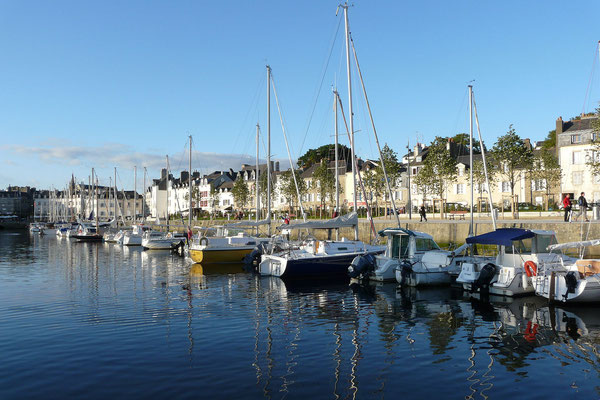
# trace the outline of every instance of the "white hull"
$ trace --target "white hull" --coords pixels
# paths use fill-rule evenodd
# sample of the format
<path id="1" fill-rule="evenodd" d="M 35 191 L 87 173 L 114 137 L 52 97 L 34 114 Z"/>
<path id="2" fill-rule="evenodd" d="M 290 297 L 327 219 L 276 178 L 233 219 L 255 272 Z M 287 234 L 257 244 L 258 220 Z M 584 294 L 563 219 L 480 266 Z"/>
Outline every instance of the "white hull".
<path id="1" fill-rule="evenodd" d="M 131 235 L 125 235 L 123 238 L 122 244 L 126 246 L 141 246 L 142 244 L 142 237 L 143 236 L 139 235 L 129 234 Z"/>
<path id="2" fill-rule="evenodd" d="M 498 276 L 498 280 L 490 286 L 489 293 L 492 294 L 511 297 L 516 296 L 528 295 L 534 293 L 534 289 L 531 278 L 527 276 L 521 268 L 517 269 L 513 267 L 502 267 Z"/>
<path id="3" fill-rule="evenodd" d="M 553 276 L 550 274 L 533 277 L 533 283 L 536 295 L 543 297 L 551 301 L 573 303 L 591 303 L 600 302 L 600 275 L 595 275 L 582 278 L 576 274 L 577 282 L 574 292 L 569 293 L 565 277 L 567 272 L 555 272 Z"/>
<path id="4" fill-rule="evenodd" d="M 404 285 L 416 287 L 417 286 L 430 286 L 449 285 L 451 282 L 451 278 L 447 271 L 427 272 L 410 272 L 406 277 L 406 282 L 403 277 L 400 269 L 397 269 L 395 273 L 396 275 L 396 280 L 400 283 Z"/>

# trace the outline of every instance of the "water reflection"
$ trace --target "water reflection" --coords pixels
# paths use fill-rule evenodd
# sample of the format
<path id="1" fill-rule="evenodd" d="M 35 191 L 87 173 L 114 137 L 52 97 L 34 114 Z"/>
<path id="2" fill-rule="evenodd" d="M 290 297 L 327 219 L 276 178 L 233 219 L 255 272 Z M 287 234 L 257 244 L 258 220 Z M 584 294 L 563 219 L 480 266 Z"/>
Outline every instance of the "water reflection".
<path id="1" fill-rule="evenodd" d="M 0 349 L 5 356 L 5 367 L 14 372 L 0 377 L 0 388 L 25 386 L 33 372 L 44 376 L 30 394 L 35 398 L 52 389 L 65 397 L 77 394 L 64 384 L 66 361 L 83 373 L 76 379 L 107 397 L 117 394 L 149 397 L 164 389 L 179 397 L 195 392 L 200 384 L 206 397 L 283 397 L 384 398 L 409 393 L 411 397 L 439 396 L 446 393 L 465 398 L 503 397 L 515 392 L 515 384 L 541 396 L 598 397 L 600 319 L 595 307 L 579 308 L 549 307 L 545 300 L 532 297 L 513 299 L 492 298 L 490 302 L 471 298 L 449 288 L 426 289 L 400 288 L 393 284 L 317 284 L 307 281 L 285 282 L 277 278 L 257 276 L 243 271 L 240 265 L 189 265 L 184 259 L 166 252 L 143 252 L 141 248 L 92 243 L 80 243 L 26 235 L 0 236 L 0 325 L 5 333 Z M 100 384 L 100 376 L 111 379 L 110 390 Z M 152 388 L 138 381 L 140 376 L 153 380 Z M 6 246 L 23 249 L 17 253 Z"/>

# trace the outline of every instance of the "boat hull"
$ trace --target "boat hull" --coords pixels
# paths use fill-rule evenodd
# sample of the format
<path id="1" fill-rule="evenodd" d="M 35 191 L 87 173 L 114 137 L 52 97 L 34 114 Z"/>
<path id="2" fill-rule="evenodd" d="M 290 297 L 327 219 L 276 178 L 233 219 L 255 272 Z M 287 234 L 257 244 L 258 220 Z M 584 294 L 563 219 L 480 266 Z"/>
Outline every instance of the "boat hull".
<path id="1" fill-rule="evenodd" d="M 104 238 L 100 235 L 72 235 L 69 237 L 75 239 L 78 241 L 82 242 L 87 241 L 85 242 L 92 241 L 102 241 L 103 239 Z"/>
<path id="2" fill-rule="evenodd" d="M 348 267 L 356 256 L 366 254 L 364 253 L 348 253 L 350 254 L 333 255 L 324 257 L 304 258 L 286 258 L 275 256 L 264 256 L 258 270 L 262 275 L 275 276 L 285 279 L 299 279 L 320 278 L 324 277 L 349 279 L 348 274 Z"/>
<path id="3" fill-rule="evenodd" d="M 239 249 L 224 248 L 220 249 L 212 249 L 208 248 L 204 249 L 190 249 L 190 256 L 194 263 L 242 263 L 246 255 L 253 251 L 254 246 L 250 246 Z"/>

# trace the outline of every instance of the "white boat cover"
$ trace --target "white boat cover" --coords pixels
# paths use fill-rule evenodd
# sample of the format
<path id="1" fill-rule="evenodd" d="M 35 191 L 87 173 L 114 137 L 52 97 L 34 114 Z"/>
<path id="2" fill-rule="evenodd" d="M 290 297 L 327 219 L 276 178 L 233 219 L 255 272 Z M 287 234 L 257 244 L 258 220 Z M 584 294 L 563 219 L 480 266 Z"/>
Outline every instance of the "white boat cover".
<path id="1" fill-rule="evenodd" d="M 348 214 L 344 215 L 331 219 L 323 221 L 321 220 L 311 221 L 293 224 L 284 224 L 278 227 L 281 229 L 334 229 L 348 227 L 353 227 L 358 225 L 358 217 L 356 211 Z"/>
<path id="2" fill-rule="evenodd" d="M 261 226 L 266 225 L 271 223 L 271 219 L 267 218 L 259 221 L 249 221 L 251 220 L 237 222 L 237 223 L 226 224 L 225 227 L 228 228 L 249 228 Z"/>
<path id="3" fill-rule="evenodd" d="M 600 245 L 600 239 L 593 239 L 593 240 L 573 242 L 563 243 L 551 245 L 546 248 L 551 251 L 554 250 L 558 250 L 570 248 L 578 248 L 591 246 Z"/>

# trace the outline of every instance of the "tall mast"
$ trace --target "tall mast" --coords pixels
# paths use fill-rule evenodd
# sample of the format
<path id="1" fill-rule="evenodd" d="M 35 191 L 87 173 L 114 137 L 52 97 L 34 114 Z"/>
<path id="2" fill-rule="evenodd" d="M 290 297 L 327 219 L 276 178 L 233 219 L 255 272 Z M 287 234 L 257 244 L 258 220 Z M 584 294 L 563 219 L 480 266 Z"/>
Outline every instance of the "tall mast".
<path id="1" fill-rule="evenodd" d="M 339 183 L 338 162 L 339 158 L 338 149 L 338 105 L 339 95 L 337 91 L 338 90 L 334 90 L 334 128 L 335 144 L 334 151 L 335 165 L 334 169 L 335 179 L 335 211 L 337 217 L 339 213 Z M 339 229 L 336 229 L 336 240 L 339 240 Z"/>
<path id="2" fill-rule="evenodd" d="M 335 208 L 336 214 L 339 213 L 339 187 L 338 164 L 339 157 L 338 150 L 338 100 L 339 94 L 335 89 L 334 92 L 334 119 L 335 145 L 334 149 L 335 167 Z"/>
<path id="3" fill-rule="evenodd" d="M 271 74 L 271 69 L 269 65 L 267 65 L 267 129 L 267 192 L 266 196 L 267 200 L 267 218 L 270 222 L 271 212 L 271 200 L 270 196 L 271 188 L 271 122 L 270 109 L 271 101 L 270 96 Z M 268 236 L 271 236 L 271 225 L 269 222 L 268 227 Z M 293 171 L 293 165 L 292 167 L 292 173 Z"/>
<path id="4" fill-rule="evenodd" d="M 353 186 L 353 197 L 354 211 L 357 212 L 358 208 L 356 186 L 356 174 L 359 172 L 356 170 L 355 161 L 354 131 L 353 120 L 353 110 L 352 93 L 351 78 L 350 55 L 349 31 L 348 10 L 348 3 L 342 6 L 344 8 L 345 24 L 346 46 L 347 75 L 348 93 L 348 102 L 350 138 L 352 164 Z M 354 239 L 358 241 L 358 226 L 355 226 L 355 232 Z"/>
<path id="5" fill-rule="evenodd" d="M 117 176 L 116 167 L 114 167 L 114 178 L 113 195 L 114 193 L 113 200 L 114 215 L 115 221 L 117 222 L 117 226 L 118 228 L 117 203 L 117 186 L 116 184 L 117 180 Z"/>
<path id="6" fill-rule="evenodd" d="M 192 137 L 190 134 L 189 139 L 189 191 L 188 195 L 189 199 L 189 208 L 188 225 L 190 229 L 192 225 Z"/>
<path id="7" fill-rule="evenodd" d="M 470 213 L 470 219 L 469 236 L 472 236 L 474 233 L 474 214 L 473 216 L 474 209 L 473 205 L 474 199 L 473 174 L 473 110 L 472 85 L 468 85 L 469 93 L 469 129 L 470 165 L 470 184 L 471 190 Z"/>
<path id="8" fill-rule="evenodd" d="M 166 174 L 166 219 L 167 233 L 169 230 L 169 167 L 168 154 L 166 157 L 166 165 L 167 169 Z"/>
<path id="9" fill-rule="evenodd" d="M 137 209 L 136 211 L 137 195 L 137 166 L 134 166 L 134 187 L 133 196 L 134 200 L 133 205 L 133 224 L 137 223 L 136 222 L 136 217 Z"/>
<path id="10" fill-rule="evenodd" d="M 143 180 L 143 187 L 142 206 L 142 221 L 145 222 L 145 208 L 146 188 L 146 177 L 147 171 L 146 167 L 144 167 Z"/>
<path id="11" fill-rule="evenodd" d="M 411 178 L 410 157 L 410 143 L 408 140 L 407 145 L 407 160 L 408 166 L 407 164 L 408 180 L 407 182 L 408 186 L 408 205 L 409 219 L 412 219 L 412 209 L 411 188 Z"/>
<path id="12" fill-rule="evenodd" d="M 256 203 L 256 219 L 257 223 L 260 219 L 260 202 L 259 179 L 259 135 L 260 127 L 258 123 L 256 125 L 256 162 L 255 181 Z"/>

